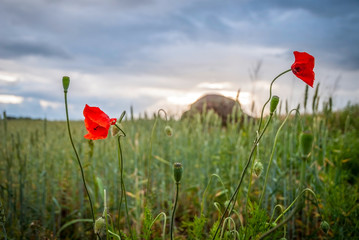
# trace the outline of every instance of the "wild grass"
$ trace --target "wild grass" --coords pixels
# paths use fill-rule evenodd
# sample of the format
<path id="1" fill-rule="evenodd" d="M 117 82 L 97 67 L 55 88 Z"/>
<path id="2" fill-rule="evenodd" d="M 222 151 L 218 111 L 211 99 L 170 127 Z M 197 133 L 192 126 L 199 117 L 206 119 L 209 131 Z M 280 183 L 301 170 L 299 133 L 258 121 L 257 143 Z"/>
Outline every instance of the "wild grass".
<path id="1" fill-rule="evenodd" d="M 225 128 L 217 115 L 210 111 L 198 116 L 177 121 L 170 117 L 166 120 L 162 113 L 156 114 L 151 118 L 136 119 L 127 115 L 120 125 L 127 137 L 121 137 L 123 160 L 123 180 L 125 185 L 129 217 L 125 213 L 122 191 L 118 158 L 118 143 L 116 137 L 93 141 L 82 138 L 86 131 L 82 121 L 71 121 L 71 128 L 75 146 L 82 162 L 89 192 L 92 198 L 96 218 L 101 217 L 104 211 L 104 188 L 107 192 L 106 197 L 108 229 L 119 236 L 104 233 L 104 239 L 156 239 L 170 239 L 169 226 L 175 197 L 176 185 L 173 176 L 173 163 L 182 162 L 183 169 L 174 224 L 174 239 L 211 239 L 243 169 L 255 138 L 258 120 L 244 117 L 242 121 L 228 121 Z M 319 216 L 316 199 L 307 192 L 299 202 L 301 207 L 289 220 L 266 239 L 278 239 L 284 236 L 288 239 L 347 239 L 358 236 L 359 228 L 358 176 L 359 168 L 359 122 L 359 105 L 350 105 L 342 111 L 333 112 L 327 102 L 323 112 L 318 112 L 318 94 L 315 94 L 312 105 L 313 114 L 291 115 L 278 134 L 278 141 L 273 151 L 273 141 L 286 114 L 275 114 L 254 155 L 254 159 L 262 163 L 266 172 L 272 154 L 272 165 L 268 172 L 267 187 L 260 206 L 259 201 L 266 175 L 256 176 L 252 169 L 252 163 L 240 190 L 232 213 L 224 222 L 216 239 L 254 239 L 275 226 L 273 222 L 299 195 L 302 187 L 308 187 L 315 192 L 323 219 Z M 33 120 L 7 120 L 5 115 L 1 118 L 0 133 L 0 239 L 94 239 L 91 213 L 79 170 L 67 133 L 66 123 L 61 121 Z M 314 145 L 303 170 L 300 143 L 300 135 L 305 130 L 310 130 L 314 137 Z M 326 235 L 319 227 L 322 219 L 330 224 L 330 231 Z M 167 125 L 174 131 L 171 137 L 166 134 Z"/>

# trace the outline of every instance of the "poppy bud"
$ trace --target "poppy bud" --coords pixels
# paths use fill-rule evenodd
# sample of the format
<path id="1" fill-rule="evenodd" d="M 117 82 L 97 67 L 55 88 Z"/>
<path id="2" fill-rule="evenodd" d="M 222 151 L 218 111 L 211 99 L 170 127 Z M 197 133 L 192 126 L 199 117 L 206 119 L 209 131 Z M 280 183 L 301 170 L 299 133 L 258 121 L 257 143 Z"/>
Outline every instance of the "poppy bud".
<path id="1" fill-rule="evenodd" d="M 303 132 L 300 137 L 301 147 L 302 152 L 303 156 L 303 157 L 307 157 L 310 152 L 311 152 L 313 141 L 313 135 L 309 132 Z"/>
<path id="2" fill-rule="evenodd" d="M 274 222 L 270 223 L 267 223 L 265 224 L 267 228 L 268 227 L 273 228 L 277 226 L 278 225 Z"/>
<path id="3" fill-rule="evenodd" d="M 67 76 L 63 76 L 62 81 L 64 92 L 68 92 L 67 91 L 69 87 L 70 82 L 70 78 Z"/>
<path id="4" fill-rule="evenodd" d="M 272 96 L 270 104 L 270 113 L 272 114 L 276 109 L 279 102 L 279 97 L 275 95 L 273 96 Z"/>
<path id="5" fill-rule="evenodd" d="M 263 171 L 263 164 L 260 162 L 256 161 L 254 165 L 254 171 L 257 177 L 259 177 Z"/>
<path id="6" fill-rule="evenodd" d="M 118 135 L 120 131 L 118 127 L 116 126 L 112 126 L 111 131 L 111 135 L 114 137 Z"/>
<path id="7" fill-rule="evenodd" d="M 168 137 L 169 135 L 169 137 L 173 135 L 173 131 L 171 127 L 167 125 L 165 128 L 165 132 Z"/>
<path id="8" fill-rule="evenodd" d="M 183 168 L 181 163 L 174 163 L 174 178 L 177 184 L 178 183 L 179 183 L 182 177 Z"/>
<path id="9" fill-rule="evenodd" d="M 322 221 L 320 225 L 320 227 L 323 231 L 323 232 L 327 234 L 330 228 L 330 224 L 329 226 L 328 222 L 324 221 Z"/>
<path id="10" fill-rule="evenodd" d="M 288 240 L 284 237 L 283 237 L 279 240 Z"/>
<path id="11" fill-rule="evenodd" d="M 94 229 L 95 234 L 97 234 L 101 232 L 101 230 L 105 228 L 106 222 L 105 224 L 105 219 L 102 217 L 98 218 L 95 222 Z"/>

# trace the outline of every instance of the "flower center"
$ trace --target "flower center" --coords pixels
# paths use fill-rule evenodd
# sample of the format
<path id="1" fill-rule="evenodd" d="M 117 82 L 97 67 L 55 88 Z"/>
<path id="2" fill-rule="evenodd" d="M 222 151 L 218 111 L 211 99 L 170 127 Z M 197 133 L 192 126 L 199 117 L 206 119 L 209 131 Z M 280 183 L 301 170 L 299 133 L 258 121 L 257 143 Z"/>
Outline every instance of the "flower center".
<path id="1" fill-rule="evenodd" d="M 297 66 L 294 68 L 294 72 L 297 73 L 301 71 L 301 68 L 298 66 Z"/>

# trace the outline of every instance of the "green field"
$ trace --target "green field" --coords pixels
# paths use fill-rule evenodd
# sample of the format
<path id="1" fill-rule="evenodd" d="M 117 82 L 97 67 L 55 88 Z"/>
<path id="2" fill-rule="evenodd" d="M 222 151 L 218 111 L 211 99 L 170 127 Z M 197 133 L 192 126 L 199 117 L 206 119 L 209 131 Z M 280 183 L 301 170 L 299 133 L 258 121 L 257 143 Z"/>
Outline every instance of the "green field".
<path id="1" fill-rule="evenodd" d="M 183 174 L 179 187 L 178 202 L 174 220 L 174 239 L 211 239 L 228 202 L 238 183 L 241 173 L 250 154 L 259 121 L 251 118 L 240 121 L 228 121 L 224 127 L 218 116 L 210 111 L 202 115 L 195 115 L 192 119 L 176 120 L 170 118 L 166 121 L 162 112 L 148 118 L 134 119 L 128 114 L 120 124 L 127 137 L 109 137 L 104 140 L 91 141 L 82 137 L 87 133 L 83 122 L 71 121 L 71 130 L 76 148 L 83 166 L 88 189 L 92 200 L 95 218 L 100 218 L 104 210 L 104 188 L 107 192 L 108 230 L 115 234 L 106 234 L 106 227 L 99 233 L 102 239 L 170 239 L 170 225 L 176 190 L 176 185 L 173 176 L 173 163 L 182 162 Z M 244 178 L 233 210 L 215 239 L 255 239 L 276 226 L 273 222 L 283 211 L 288 209 L 278 223 L 295 211 L 289 220 L 264 239 L 280 239 L 284 236 L 288 239 L 359 239 L 359 180 L 359 105 L 353 105 L 334 113 L 328 103 L 323 111 L 318 112 L 317 98 L 307 108 L 313 107 L 313 113 L 297 115 L 293 112 L 278 134 L 277 142 L 274 147 L 276 134 L 288 111 L 284 110 L 275 114 L 257 148 Z M 81 177 L 80 169 L 68 136 L 66 122 L 39 120 L 7 120 L 2 117 L 0 124 L 0 198 L 1 204 L 0 221 L 0 239 L 95 239 L 89 202 Z M 310 154 L 307 159 L 302 158 L 300 136 L 304 130 L 312 132 L 314 139 Z M 262 203 L 258 205 L 273 148 L 272 165 L 268 172 L 268 180 Z M 252 169 L 256 160 L 264 165 L 264 172 L 258 177 Z M 306 190 L 291 208 L 287 209 L 305 187 L 311 189 L 316 197 Z M 322 221 L 329 222 L 330 228 L 327 234 L 319 227 Z M 121 163 L 123 167 L 123 178 L 126 194 L 124 196 L 120 175 Z M 173 129 L 173 136 L 168 136 L 164 130 L 167 125 Z M 118 146 L 118 138 L 121 144 L 122 162 Z M 302 106 L 300 111 L 305 112 Z"/>

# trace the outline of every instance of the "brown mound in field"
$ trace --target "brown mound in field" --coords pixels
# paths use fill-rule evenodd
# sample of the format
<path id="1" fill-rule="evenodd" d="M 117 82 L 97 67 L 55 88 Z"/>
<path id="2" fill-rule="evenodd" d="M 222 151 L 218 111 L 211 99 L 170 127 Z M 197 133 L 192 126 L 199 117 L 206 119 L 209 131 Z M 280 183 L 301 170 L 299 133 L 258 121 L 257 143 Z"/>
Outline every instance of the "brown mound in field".
<path id="1" fill-rule="evenodd" d="M 213 110 L 215 113 L 219 115 L 222 120 L 222 124 L 226 124 L 227 120 L 231 115 L 234 107 L 237 106 L 239 111 L 242 111 L 239 103 L 232 99 L 224 96 L 223 95 L 213 94 L 209 94 L 200 98 L 192 104 L 190 105 L 190 109 L 182 114 L 182 118 L 189 117 L 190 117 L 197 113 L 201 113 L 202 115 L 204 108 L 207 113 L 209 110 Z"/>

